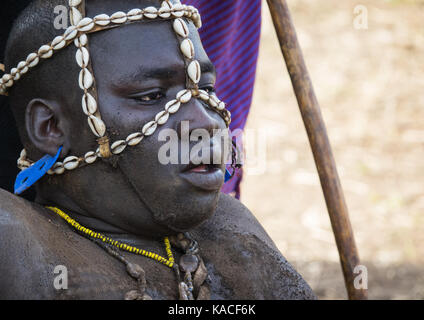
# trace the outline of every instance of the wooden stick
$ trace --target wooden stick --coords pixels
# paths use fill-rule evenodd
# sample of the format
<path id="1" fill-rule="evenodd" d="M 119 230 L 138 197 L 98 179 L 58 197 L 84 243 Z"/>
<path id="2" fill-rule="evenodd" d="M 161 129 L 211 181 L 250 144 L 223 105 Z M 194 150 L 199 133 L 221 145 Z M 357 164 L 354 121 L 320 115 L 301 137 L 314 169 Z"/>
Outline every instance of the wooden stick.
<path id="1" fill-rule="evenodd" d="M 349 300 L 367 299 L 367 290 L 354 288 L 354 278 L 359 274 L 354 274 L 354 269 L 360 262 L 349 217 L 347 208 L 327 133 L 320 109 L 300 48 L 287 4 L 285 0 L 267 0 L 277 34 L 301 113 L 306 129 L 320 179 L 339 254 Z"/>

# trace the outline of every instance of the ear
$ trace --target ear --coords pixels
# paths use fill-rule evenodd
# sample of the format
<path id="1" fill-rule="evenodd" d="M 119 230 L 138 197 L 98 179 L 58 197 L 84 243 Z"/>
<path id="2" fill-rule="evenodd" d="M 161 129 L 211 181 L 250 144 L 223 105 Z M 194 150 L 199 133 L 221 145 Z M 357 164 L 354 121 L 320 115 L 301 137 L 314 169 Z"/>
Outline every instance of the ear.
<path id="1" fill-rule="evenodd" d="M 62 156 L 68 153 L 69 149 L 69 143 L 66 138 L 65 130 L 66 126 L 66 119 L 61 111 L 60 107 L 56 102 L 39 99 L 33 99 L 28 105 L 26 109 L 25 119 L 26 123 L 26 128 L 29 139 L 34 146 L 40 151 L 41 155 L 49 154 L 54 155 L 56 154 L 60 146 L 64 146 L 61 154 Z"/>

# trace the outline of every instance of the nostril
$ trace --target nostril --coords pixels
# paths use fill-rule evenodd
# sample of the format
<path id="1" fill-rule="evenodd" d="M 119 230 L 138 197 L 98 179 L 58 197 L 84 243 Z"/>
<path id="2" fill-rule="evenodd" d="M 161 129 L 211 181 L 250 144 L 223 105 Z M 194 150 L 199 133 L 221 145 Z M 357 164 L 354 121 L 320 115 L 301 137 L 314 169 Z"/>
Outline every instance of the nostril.
<path id="1" fill-rule="evenodd" d="M 186 106 L 179 111 L 182 115 L 181 120 L 176 123 L 176 129 L 179 136 L 181 139 L 181 134 L 191 134 L 194 130 L 199 129 L 206 130 L 212 137 L 215 131 L 222 128 L 220 121 L 221 117 L 213 110 L 200 99 L 192 98 L 186 105 Z"/>

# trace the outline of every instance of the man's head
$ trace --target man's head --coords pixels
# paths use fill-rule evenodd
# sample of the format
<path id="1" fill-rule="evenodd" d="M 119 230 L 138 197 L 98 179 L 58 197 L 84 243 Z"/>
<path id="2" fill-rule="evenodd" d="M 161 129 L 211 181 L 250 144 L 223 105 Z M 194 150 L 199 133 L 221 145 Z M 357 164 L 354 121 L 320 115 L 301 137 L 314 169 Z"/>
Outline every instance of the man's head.
<path id="1" fill-rule="evenodd" d="M 187 230 L 201 223 L 213 213 L 223 181 L 224 165 L 192 168 L 179 164 L 161 164 L 158 159 L 159 150 L 163 144 L 157 139 L 163 129 L 173 129 L 181 135 L 182 122 L 189 121 L 189 131 L 202 128 L 212 133 L 214 129 L 226 129 L 226 123 L 218 113 L 200 98 L 194 98 L 181 106 L 178 112 L 169 115 L 168 120 L 158 126 L 157 130 L 134 147 L 127 145 L 125 152 L 106 160 L 83 166 L 59 176 L 53 176 L 43 180 L 39 187 L 40 195 L 46 200 L 84 212 L 119 228 L 137 234 L 161 236 L 174 230 Z M 150 21 L 144 21 L 94 33 L 89 35 L 89 56 L 95 76 L 98 97 L 97 102 L 102 121 L 107 125 L 107 134 L 112 142 L 128 140 L 132 133 L 140 132 L 144 125 L 155 119 L 169 101 L 176 99 L 177 94 L 187 89 L 198 88 L 212 93 L 215 80 L 214 68 L 203 49 L 197 32 L 193 24 L 186 21 L 195 52 L 194 60 L 200 63 L 202 74 L 199 83 L 192 83 L 186 71 L 188 62 L 181 49 L 182 40 L 176 34 L 172 20 L 155 19 Z M 82 156 L 89 150 L 96 150 L 97 143 L 87 122 L 87 116 L 81 111 L 81 97 L 84 93 L 78 85 L 78 78 L 81 69 L 75 61 L 75 46 L 68 46 L 24 75 L 10 90 L 11 105 L 15 112 L 21 136 L 30 158 L 35 159 L 46 153 L 53 154 L 63 145 L 62 158 L 72 155 Z M 30 52 L 36 52 L 41 45 L 49 42 L 61 32 L 53 28 L 55 5 L 64 5 L 63 1 L 54 0 L 50 1 L 36 1 L 19 17 L 8 44 L 6 64 L 9 69 Z M 133 8 L 160 7 L 161 1 L 131 0 L 127 1 L 93 0 L 87 1 L 86 16 L 93 17 L 99 14 L 112 14 L 118 11 L 127 12 Z M 221 140 L 215 141 L 214 150 L 222 151 Z M 179 150 L 180 159 L 190 150 Z"/>

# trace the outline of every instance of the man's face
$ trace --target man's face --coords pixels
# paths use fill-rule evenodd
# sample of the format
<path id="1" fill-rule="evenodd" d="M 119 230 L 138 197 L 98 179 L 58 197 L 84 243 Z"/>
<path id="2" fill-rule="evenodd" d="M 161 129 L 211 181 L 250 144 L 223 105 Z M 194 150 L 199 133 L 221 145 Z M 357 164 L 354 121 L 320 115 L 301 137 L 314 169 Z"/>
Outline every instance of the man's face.
<path id="1" fill-rule="evenodd" d="M 157 223 L 166 229 L 177 230 L 187 230 L 206 220 L 214 212 L 219 196 L 219 192 L 224 180 L 224 170 L 223 157 L 220 165 L 212 165 L 193 168 L 181 163 L 181 159 L 185 157 L 184 150 L 179 149 L 179 164 L 161 164 L 158 158 L 159 151 L 164 143 L 159 141 L 158 136 L 163 129 L 173 129 L 179 134 L 177 144 L 181 144 L 181 127 L 183 121 L 188 121 L 190 131 L 197 129 L 205 129 L 212 133 L 213 130 L 227 128 L 222 118 L 199 99 L 193 98 L 189 103 L 183 104 L 178 112 L 171 115 L 167 123 L 159 127 L 153 135 L 145 138 L 135 147 L 129 147 L 120 155 L 115 167 L 94 164 L 67 174 L 72 175 L 77 173 L 76 178 L 79 183 L 78 192 L 85 192 L 86 196 L 81 200 L 85 206 L 103 207 L 101 218 L 116 226 L 135 231 Z M 97 85 L 100 110 L 103 119 L 107 126 L 111 142 L 124 139 L 131 133 L 140 132 L 143 125 L 154 119 L 156 114 L 163 110 L 166 103 L 174 99 L 177 93 L 186 88 L 186 77 L 184 61 L 171 21 L 152 21 L 143 23 L 137 23 L 97 33 L 90 36 L 90 52 Z M 199 84 L 200 89 L 212 91 L 215 83 L 215 71 L 201 44 L 199 36 L 193 24 L 189 22 L 190 38 L 194 44 L 197 59 L 202 67 L 202 77 Z M 211 147 L 211 153 L 218 151 L 218 155 L 223 154 L 221 140 L 217 139 Z M 96 141 L 93 135 L 85 135 L 83 139 L 87 141 Z M 193 141 L 189 147 L 188 153 L 193 146 Z M 145 218 L 146 213 L 152 217 Z M 82 190 L 89 188 L 89 192 Z"/>

